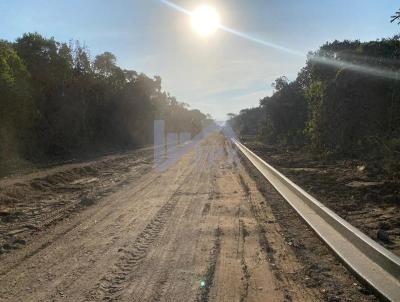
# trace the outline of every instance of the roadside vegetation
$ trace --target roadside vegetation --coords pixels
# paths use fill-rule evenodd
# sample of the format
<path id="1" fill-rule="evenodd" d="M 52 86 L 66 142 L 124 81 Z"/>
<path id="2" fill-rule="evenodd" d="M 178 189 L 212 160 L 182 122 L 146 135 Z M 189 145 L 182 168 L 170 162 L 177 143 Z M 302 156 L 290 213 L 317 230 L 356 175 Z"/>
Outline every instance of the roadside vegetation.
<path id="1" fill-rule="evenodd" d="M 124 70 L 117 66 L 115 57 L 112 53 L 106 52 L 92 58 L 88 49 L 78 42 L 63 43 L 44 37 L 37 33 L 27 33 L 13 42 L 0 40 L 0 176 L 17 164 L 25 161 L 44 162 L 55 159 L 66 159 L 79 156 L 135 147 L 153 143 L 153 120 L 164 119 L 169 131 L 198 133 L 209 120 L 208 116 L 197 110 L 190 109 L 188 105 L 180 102 L 161 89 L 161 77 L 152 78 L 132 70 Z"/>
<path id="2" fill-rule="evenodd" d="M 323 45 L 315 52 L 309 54 L 305 67 L 299 72 L 296 80 L 290 81 L 284 76 L 279 78 L 273 83 L 274 93 L 260 100 L 260 104 L 257 108 L 244 109 L 237 115 L 230 115 L 230 123 L 239 136 L 252 137 L 265 143 L 290 149 L 302 149 L 324 158 L 353 158 L 361 160 L 378 162 L 384 173 L 398 179 L 400 175 L 400 35 L 391 38 L 368 42 L 352 41 L 334 41 Z"/>

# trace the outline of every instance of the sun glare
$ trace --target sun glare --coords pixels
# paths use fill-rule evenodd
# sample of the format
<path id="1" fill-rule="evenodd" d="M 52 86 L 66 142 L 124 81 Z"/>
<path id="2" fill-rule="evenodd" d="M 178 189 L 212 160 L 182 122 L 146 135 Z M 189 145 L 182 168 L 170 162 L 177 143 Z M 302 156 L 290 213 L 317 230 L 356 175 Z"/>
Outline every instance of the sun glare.
<path id="1" fill-rule="evenodd" d="M 218 13 L 215 8 L 207 5 L 204 5 L 197 8 L 193 11 L 191 21 L 192 19 L 192 27 L 194 31 L 203 36 L 208 36 L 216 32 L 220 25 L 220 18 Z"/>

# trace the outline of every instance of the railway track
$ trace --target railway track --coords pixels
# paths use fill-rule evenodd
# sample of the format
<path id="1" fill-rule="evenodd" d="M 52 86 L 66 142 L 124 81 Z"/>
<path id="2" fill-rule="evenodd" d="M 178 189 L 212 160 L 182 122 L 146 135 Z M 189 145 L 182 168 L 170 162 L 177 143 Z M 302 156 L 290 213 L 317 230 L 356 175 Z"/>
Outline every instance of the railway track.
<path id="1" fill-rule="evenodd" d="M 391 301 L 400 301 L 400 258 L 389 251 L 333 212 L 278 171 L 255 154 L 236 139 L 232 139 L 233 143 L 238 149 L 270 183 L 295 210 L 326 244 L 340 259 L 343 263 L 351 269 L 360 280 L 367 284 L 380 296 L 386 300 Z"/>

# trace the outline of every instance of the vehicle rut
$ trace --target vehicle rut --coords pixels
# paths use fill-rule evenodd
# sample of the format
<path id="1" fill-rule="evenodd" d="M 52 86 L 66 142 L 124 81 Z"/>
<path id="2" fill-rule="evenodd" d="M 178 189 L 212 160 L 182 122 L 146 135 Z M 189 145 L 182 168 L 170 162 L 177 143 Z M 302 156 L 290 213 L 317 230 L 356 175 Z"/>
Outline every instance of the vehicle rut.
<path id="1" fill-rule="evenodd" d="M 90 294 L 87 301 L 91 301 L 94 297 L 95 300 L 112 301 L 118 299 L 119 293 L 135 272 L 135 267 L 137 267 L 145 257 L 149 248 L 154 241 L 158 238 L 177 202 L 180 188 L 182 186 L 179 186 L 170 198 L 158 211 L 155 216 L 151 221 L 138 236 L 129 249 L 121 249 L 121 255 L 115 267 L 115 270 L 107 274 Z"/>

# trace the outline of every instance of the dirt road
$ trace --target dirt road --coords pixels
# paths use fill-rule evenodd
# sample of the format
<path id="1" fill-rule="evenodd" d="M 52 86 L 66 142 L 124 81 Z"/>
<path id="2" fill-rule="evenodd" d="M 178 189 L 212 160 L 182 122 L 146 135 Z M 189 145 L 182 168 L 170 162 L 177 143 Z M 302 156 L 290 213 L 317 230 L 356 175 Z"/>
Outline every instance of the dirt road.
<path id="1" fill-rule="evenodd" d="M 233 149 L 219 134 L 203 142 L 199 152 L 192 151 L 163 173 L 153 169 L 141 169 L 139 176 L 127 178 L 124 184 L 94 204 L 64 219 L 45 231 L 38 234 L 24 246 L 1 256 L 0 279 L 0 301 L 318 301 L 323 299 L 325 289 L 317 285 L 306 286 L 301 275 L 305 267 L 285 237 L 273 213 L 246 170 L 233 160 Z M 373 299 L 367 295 L 360 298 L 359 291 L 350 289 L 347 294 L 359 301 Z M 356 282 L 344 270 L 345 280 L 341 290 Z"/>

